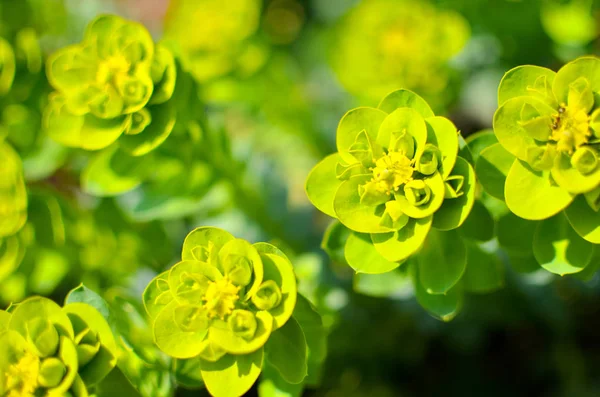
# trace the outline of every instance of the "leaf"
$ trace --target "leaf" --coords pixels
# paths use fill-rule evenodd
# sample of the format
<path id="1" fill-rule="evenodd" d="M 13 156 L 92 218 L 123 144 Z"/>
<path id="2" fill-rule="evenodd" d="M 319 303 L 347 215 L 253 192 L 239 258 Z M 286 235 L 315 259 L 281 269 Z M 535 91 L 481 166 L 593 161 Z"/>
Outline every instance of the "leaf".
<path id="1" fill-rule="evenodd" d="M 144 306 L 150 318 L 154 319 L 174 298 L 171 292 L 168 281 L 169 275 L 169 271 L 165 271 L 157 276 L 148 284 L 143 293 L 143 300 Z"/>
<path id="2" fill-rule="evenodd" d="M 528 254 L 532 254 L 533 238 L 536 228 L 539 222 L 535 222 L 521 218 L 509 212 L 499 218 L 497 225 L 496 232 L 500 246 L 512 254 L 519 254 L 523 255 Z"/>
<path id="3" fill-rule="evenodd" d="M 469 215 L 463 224 L 458 230 L 463 237 L 473 240 L 482 242 L 491 240 L 494 236 L 495 228 L 495 222 L 491 214 L 482 202 L 477 200 L 475 201 L 472 209 Z"/>
<path id="4" fill-rule="evenodd" d="M 356 274 L 353 278 L 353 290 L 357 293 L 378 298 L 399 299 L 405 299 L 414 296 L 414 288 L 412 280 L 408 270 L 408 263 L 400 268 L 384 274 Z"/>
<path id="5" fill-rule="evenodd" d="M 234 333 L 231 329 L 227 322 L 214 319 L 209 329 L 209 340 L 229 353 L 237 355 L 246 355 L 261 349 L 270 337 L 275 329 L 274 326 L 273 316 L 268 311 L 259 311 L 256 315 L 257 328 L 251 340 L 246 339 Z"/>
<path id="6" fill-rule="evenodd" d="M 516 160 L 511 167 L 506 180 L 505 189 L 505 193 L 506 203 L 510 210 L 518 216 L 530 220 L 539 220 L 548 218 L 558 213 L 568 206 L 572 201 L 574 196 L 562 188 L 551 183 L 548 172 L 536 171 L 520 160 Z"/>
<path id="7" fill-rule="evenodd" d="M 110 309 L 107 303 L 102 297 L 92 290 L 88 288 L 83 283 L 69 292 L 64 300 L 66 305 L 74 303 L 84 303 L 89 305 L 96 309 L 110 325 L 112 321 Z"/>
<path id="8" fill-rule="evenodd" d="M 144 128 L 142 132 L 134 135 L 125 134 L 119 140 L 119 144 L 122 149 L 134 156 L 141 156 L 150 152 L 162 144 L 168 138 L 172 131 L 176 121 L 176 108 L 169 102 L 161 105 L 151 106 L 144 108 L 150 112 L 151 118 L 150 124 Z"/>
<path id="9" fill-rule="evenodd" d="M 314 206 L 322 212 L 332 217 L 336 217 L 333 204 L 335 195 L 342 181 L 337 179 L 335 170 L 337 165 L 342 160 L 339 154 L 333 154 L 328 156 L 320 162 L 312 169 L 307 178 L 305 186 L 306 192 L 309 199 Z"/>
<path id="10" fill-rule="evenodd" d="M 505 181 L 512 165 L 516 160 L 514 156 L 504 149 L 501 144 L 496 143 L 481 151 L 481 153 L 476 162 L 475 169 L 478 180 L 486 192 L 492 196 L 501 200 L 504 200 Z"/>
<path id="11" fill-rule="evenodd" d="M 253 353 L 239 356 L 227 355 L 214 363 L 202 360 L 201 363 L 201 369 L 202 377 L 208 390 L 212 395 L 220 397 L 240 397 L 250 389 L 257 379 L 260 374 L 263 363 L 263 349 L 261 348 Z"/>
<path id="12" fill-rule="evenodd" d="M 499 142 L 506 150 L 514 156 L 524 161 L 528 161 L 528 152 L 529 148 L 536 147 L 536 141 L 529 134 L 522 124 L 522 112 L 524 108 L 528 108 L 537 113 L 539 117 L 553 116 L 558 111 L 540 100 L 531 97 L 517 97 L 509 100 L 499 107 L 495 113 L 493 123 L 494 131 Z M 547 127 L 547 136 L 549 137 L 551 133 L 550 123 Z"/>
<path id="13" fill-rule="evenodd" d="M 352 267 L 356 273 L 377 274 L 389 272 L 398 267 L 400 263 L 386 260 L 375 248 L 369 234 L 352 232 L 346 241 L 344 253 L 346 261 L 350 267 Z"/>
<path id="14" fill-rule="evenodd" d="M 182 251 L 182 260 L 203 260 L 196 257 L 199 248 L 201 247 L 208 248 L 210 242 L 214 252 L 212 254 L 216 256 L 220 249 L 229 241 L 233 240 L 234 238 L 231 234 L 221 229 L 213 227 L 200 227 L 195 229 L 187 235 L 184 241 Z"/>
<path id="15" fill-rule="evenodd" d="M 463 302 L 463 292 L 459 284 L 458 285 L 449 290 L 446 294 L 428 294 L 418 280 L 419 276 L 418 273 L 417 266 L 414 266 L 413 271 L 413 282 L 415 286 L 415 293 L 418 303 L 433 316 L 441 320 L 446 322 L 450 321 L 459 313 L 462 308 Z"/>
<path id="16" fill-rule="evenodd" d="M 406 226 L 396 232 L 379 234 L 371 234 L 371 238 L 377 251 L 387 260 L 393 262 L 400 262 L 408 258 L 420 249 L 431 228 L 432 221 L 432 217 L 418 219 L 410 219 Z"/>
<path id="17" fill-rule="evenodd" d="M 264 270 L 264 281 L 271 280 L 275 281 L 280 288 L 282 295 L 282 300 L 280 304 L 269 311 L 274 320 L 274 330 L 284 325 L 292 315 L 297 299 L 297 284 L 296 279 L 291 262 L 283 255 L 262 253 L 264 248 L 259 245 L 256 249 L 261 249 L 260 256 L 263 262 Z"/>
<path id="18" fill-rule="evenodd" d="M 556 102 L 552 92 L 552 87 L 556 73 L 549 69 L 537 66 L 525 65 L 516 67 L 508 71 L 503 77 L 500 83 L 498 91 L 498 104 L 502 105 L 508 100 L 519 97 L 528 96 L 542 100 L 550 106 L 555 106 Z"/>
<path id="19" fill-rule="evenodd" d="M 456 198 L 448 198 L 444 200 L 441 207 L 434 213 L 432 226 L 439 230 L 451 230 L 460 227 L 468 217 L 473 207 L 475 199 L 475 191 L 476 185 L 475 172 L 470 164 L 465 160 L 458 156 L 452 172 L 452 176 L 458 175 L 463 177 L 464 183 L 462 187 L 460 196 Z"/>
<path id="20" fill-rule="evenodd" d="M 373 177 L 369 176 L 354 176 L 342 183 L 336 193 L 334 201 L 334 210 L 337 217 L 342 224 L 352 230 L 361 233 L 384 233 L 392 230 L 380 224 L 382 217 L 376 214 L 377 207 L 361 203 L 361 199 L 359 193 L 359 187 L 369 181 Z"/>
<path id="21" fill-rule="evenodd" d="M 587 57 L 581 57 L 565 65 L 558 71 L 554 80 L 553 91 L 559 103 L 567 103 L 570 84 L 582 77 L 586 79 L 590 85 L 590 89 L 594 92 L 600 92 L 600 59 L 591 56 Z"/>
<path id="22" fill-rule="evenodd" d="M 444 117 L 438 116 L 425 119 L 427 126 L 427 142 L 433 144 L 440 149 L 442 156 L 441 172 L 444 179 L 448 177 L 453 169 L 456 161 L 459 147 L 458 138 L 458 132 L 455 125 L 448 119 Z"/>
<path id="23" fill-rule="evenodd" d="M 27 323 L 34 318 L 41 318 L 58 328 L 65 335 L 70 339 L 74 339 L 74 333 L 72 325 L 67 315 L 63 312 L 61 307 L 49 299 L 41 297 L 31 297 L 18 304 L 11 313 L 11 317 L 9 325 L 9 329 L 17 331 L 24 336 L 28 335 Z"/>
<path id="24" fill-rule="evenodd" d="M 28 200 L 23 173 L 23 166 L 20 158 L 16 151 L 8 144 L 0 142 L 0 177 L 1 183 L 0 198 L 2 206 L 0 220 L 0 238 L 13 235 L 19 231 L 24 225 L 27 219 L 27 208 Z"/>
<path id="25" fill-rule="evenodd" d="M 295 319 L 291 318 L 285 325 L 272 333 L 265 347 L 267 362 L 277 369 L 279 373 L 286 382 L 293 384 L 300 384 L 308 374 L 307 359 L 307 345 L 305 337 L 301 327 Z"/>
<path id="26" fill-rule="evenodd" d="M 311 386 L 317 386 L 320 384 L 321 372 L 327 353 L 327 333 L 320 315 L 311 303 L 303 296 L 299 294 L 295 309 L 294 310 L 293 317 L 301 327 L 304 334 L 307 345 L 307 355 L 308 375 L 304 380 L 303 384 Z"/>
<path id="27" fill-rule="evenodd" d="M 273 366 L 266 362 L 263 367 L 261 378 L 258 388 L 258 393 L 259 397 L 300 397 L 304 388 L 303 383 L 297 384 L 291 384 L 285 381 Z"/>
<path id="28" fill-rule="evenodd" d="M 398 108 L 387 116 L 382 122 L 378 132 L 376 142 L 387 150 L 394 134 L 405 131 L 413 137 L 415 145 L 415 158 L 419 157 L 425 147 L 427 140 L 427 126 L 423 117 L 417 111 L 410 108 Z"/>
<path id="29" fill-rule="evenodd" d="M 422 180 L 429 189 L 430 189 L 431 195 L 430 199 L 424 204 L 420 205 L 414 205 L 409 202 L 405 195 L 396 195 L 396 199 L 402 212 L 412 218 L 420 219 L 429 217 L 438 211 L 444 202 L 445 190 L 444 180 L 439 172 L 435 172 L 433 175 Z M 407 184 L 406 183 L 404 192 L 406 192 L 406 188 L 411 185 Z M 416 179 L 413 183 L 418 181 Z"/>
<path id="30" fill-rule="evenodd" d="M 588 204 L 585 198 L 581 195 L 576 197 L 572 204 L 565 209 L 565 214 L 569 222 L 575 231 L 584 239 L 594 244 L 600 244 L 600 212 L 594 211 Z"/>
<path id="31" fill-rule="evenodd" d="M 466 242 L 467 252 L 467 265 L 462 281 L 465 291 L 473 293 L 489 293 L 498 290 L 504 286 L 504 267 L 496 252 L 487 252 L 478 245 L 471 242 Z"/>
<path id="32" fill-rule="evenodd" d="M 195 357 L 190 359 L 179 359 L 175 360 L 174 374 L 178 384 L 183 386 L 187 389 L 197 389 L 204 388 L 204 382 L 201 376 L 201 357 Z"/>
<path id="33" fill-rule="evenodd" d="M 533 245 L 533 251 L 536 259 L 540 265 L 550 272 L 561 275 L 576 273 L 582 270 L 591 262 L 594 252 L 594 246 L 579 236 L 572 228 L 563 214 L 560 214 L 539 223 L 534 234 Z"/>
<path id="34" fill-rule="evenodd" d="M 340 263 L 346 263 L 345 258 L 345 246 L 348 238 L 352 232 L 337 220 L 333 220 L 327 228 L 323 236 L 323 239 L 321 243 L 321 247 L 329 256 L 334 261 Z"/>
<path id="35" fill-rule="evenodd" d="M 422 98 L 413 92 L 405 89 L 399 89 L 401 90 L 394 91 L 387 95 L 380 103 L 378 107 L 381 110 L 387 113 L 391 113 L 398 108 L 407 107 L 415 110 L 424 118 L 433 117 L 434 114 L 427 102 Z"/>
<path id="36" fill-rule="evenodd" d="M 342 118 L 338 126 L 336 134 L 336 144 L 339 155 L 344 162 L 351 164 L 355 163 L 357 159 L 349 153 L 349 149 L 355 141 L 358 134 L 364 130 L 373 142 L 377 139 L 377 135 L 381 124 L 388 114 L 378 109 L 367 107 L 360 107 L 347 112 Z"/>
<path id="37" fill-rule="evenodd" d="M 416 259 L 419 267 L 419 282 L 428 294 L 445 294 L 460 280 L 465 271 L 467 263 L 467 251 L 464 243 L 459 233 L 455 231 L 442 232 L 442 231 L 431 230 L 424 243 L 422 249 Z"/>
<path id="38" fill-rule="evenodd" d="M 177 301 L 173 301 L 159 313 L 155 319 L 153 326 L 153 331 L 154 341 L 159 348 L 170 356 L 177 358 L 190 358 L 196 356 L 201 352 L 203 347 L 202 343 L 208 331 L 208 327 L 198 327 L 197 329 L 185 330 L 177 323 L 175 313 L 179 309 L 180 305 Z"/>

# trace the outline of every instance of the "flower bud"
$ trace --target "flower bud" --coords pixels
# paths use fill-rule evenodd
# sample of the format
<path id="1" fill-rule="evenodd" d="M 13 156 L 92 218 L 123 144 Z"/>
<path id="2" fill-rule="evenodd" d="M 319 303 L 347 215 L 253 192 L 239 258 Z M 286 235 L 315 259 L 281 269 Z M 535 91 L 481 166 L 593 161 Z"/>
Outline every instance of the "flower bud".
<path id="1" fill-rule="evenodd" d="M 598 156 L 595 150 L 591 148 L 586 146 L 582 146 L 575 151 L 571 158 L 571 165 L 579 171 L 583 175 L 587 175 L 591 173 L 597 169 L 598 163 Z"/>
<path id="2" fill-rule="evenodd" d="M 145 128 L 151 123 L 152 119 L 151 115 L 147 108 L 143 108 L 138 111 L 133 113 L 131 116 L 131 123 L 129 127 L 125 132 L 125 134 L 130 135 L 135 135 L 139 134 L 144 131 Z"/>
<path id="3" fill-rule="evenodd" d="M 63 362 L 53 356 L 42 361 L 39 372 L 38 378 L 38 382 L 42 387 L 49 388 L 53 388 L 58 386 L 62 380 L 67 371 L 66 367 Z"/>
<path id="4" fill-rule="evenodd" d="M 428 203 L 431 197 L 431 190 L 429 186 L 422 180 L 413 180 L 404 185 L 404 193 L 407 200 L 411 205 L 416 206 L 420 206 Z"/>
<path id="5" fill-rule="evenodd" d="M 269 310 L 279 305 L 282 299 L 282 294 L 280 289 L 274 280 L 267 280 L 261 284 L 259 288 L 255 294 L 251 298 L 254 305 L 260 310 Z"/>
<path id="6" fill-rule="evenodd" d="M 431 175 L 436 172 L 440 163 L 441 157 L 441 153 L 439 149 L 435 146 L 431 144 L 427 144 L 424 149 L 423 153 L 419 157 L 417 161 L 416 168 L 419 173 L 426 175 Z"/>
<path id="7" fill-rule="evenodd" d="M 247 340 L 251 340 L 254 336 L 256 332 L 257 326 L 257 322 L 255 317 L 253 313 L 247 310 L 238 309 L 233 311 L 228 320 L 228 324 L 230 329 L 237 335 Z"/>

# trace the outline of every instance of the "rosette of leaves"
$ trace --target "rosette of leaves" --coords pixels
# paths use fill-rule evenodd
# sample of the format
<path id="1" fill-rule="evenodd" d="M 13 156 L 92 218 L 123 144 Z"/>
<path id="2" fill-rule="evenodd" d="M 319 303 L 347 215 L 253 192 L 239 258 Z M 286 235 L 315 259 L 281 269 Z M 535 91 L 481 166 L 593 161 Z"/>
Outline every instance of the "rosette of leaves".
<path id="1" fill-rule="evenodd" d="M 451 58 L 459 53 L 469 39 L 470 29 L 467 21 L 459 14 L 453 11 L 437 9 L 431 2 L 410 0 L 374 0 L 359 3 L 349 11 L 338 26 L 331 53 L 331 63 L 343 86 L 355 96 L 375 101 L 397 87 L 405 87 L 420 93 L 437 108 L 442 106 L 450 100 L 448 86 L 455 76 L 448 63 Z"/>
<path id="2" fill-rule="evenodd" d="M 0 374 L 0 394 L 13 397 L 38 395 L 45 396 L 88 396 L 91 389 L 101 381 L 114 367 L 117 361 L 115 340 L 108 324 L 93 307 L 83 303 L 67 304 L 62 308 L 51 300 L 41 297 L 33 297 L 9 308 L 8 312 L 0 312 L 0 338 L 3 342 L 0 346 Z"/>
<path id="3" fill-rule="evenodd" d="M 306 189 L 309 199 L 319 210 L 335 218 L 351 232 L 343 237 L 345 261 L 357 272 L 375 274 L 392 271 L 420 251 L 421 281 L 429 292 L 443 294 L 458 282 L 466 266 L 466 253 L 461 237 L 455 230 L 463 224 L 473 206 L 475 181 L 474 172 L 470 164 L 458 155 L 458 133 L 454 125 L 447 118 L 435 116 L 425 101 L 411 91 L 399 90 L 388 95 L 377 108 L 362 107 L 349 111 L 339 123 L 336 138 L 338 152 L 327 157 L 313 168 L 306 181 Z M 449 256 L 438 262 L 435 253 L 447 251 Z"/>
<path id="4" fill-rule="evenodd" d="M 160 44 L 155 45 L 149 32 L 141 24 L 129 21 L 113 15 L 101 15 L 89 24 L 82 42 L 62 49 L 51 55 L 46 64 L 46 71 L 50 83 L 56 91 L 50 95 L 50 101 L 45 110 L 43 124 L 48 134 L 56 141 L 66 146 L 94 150 L 103 149 L 117 141 L 120 148 L 135 156 L 147 153 L 162 143 L 169 135 L 173 127 L 174 113 L 169 101 L 173 92 L 176 76 L 175 64 L 172 54 Z"/>
<path id="5" fill-rule="evenodd" d="M 592 262 L 594 244 L 600 243 L 600 164 L 599 160 L 600 108 L 598 97 L 600 90 L 600 59 L 593 57 L 583 57 L 565 65 L 557 72 L 537 66 L 520 66 L 506 73 L 500 84 L 498 96 L 500 105 L 494 116 L 494 131 L 498 142 L 492 142 L 483 150 L 476 166 L 483 187 L 492 195 L 505 201 L 510 211 L 519 217 L 536 223 L 533 249 L 538 263 L 552 272 L 562 274 L 579 272 Z"/>
<path id="6" fill-rule="evenodd" d="M 151 281 L 144 293 L 144 304 L 151 319 L 155 343 L 163 351 L 172 357 L 183 360 L 180 365 L 193 368 L 186 377 L 199 379 L 214 396 L 242 396 L 252 385 L 268 362 L 289 383 L 301 383 L 307 373 L 307 350 L 304 332 L 292 315 L 296 306 L 297 294 L 296 280 L 291 263 L 279 249 L 267 243 L 251 244 L 220 229 L 209 227 L 201 227 L 191 232 L 184 241 L 181 261 Z"/>

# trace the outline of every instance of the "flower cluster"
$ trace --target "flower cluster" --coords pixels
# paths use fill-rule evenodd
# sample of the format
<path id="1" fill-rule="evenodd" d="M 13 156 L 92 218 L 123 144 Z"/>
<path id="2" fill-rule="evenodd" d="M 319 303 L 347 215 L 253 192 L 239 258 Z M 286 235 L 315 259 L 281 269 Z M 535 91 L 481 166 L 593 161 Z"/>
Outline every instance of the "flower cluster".
<path id="1" fill-rule="evenodd" d="M 84 303 L 69 303 L 62 308 L 52 301 L 41 297 L 32 297 L 15 306 L 11 307 L 8 312 L 0 311 L 0 395 L 11 397 L 29 397 L 37 395 L 60 396 L 89 396 L 88 388 L 97 384 L 115 367 L 117 359 L 117 347 L 110 327 L 98 311 L 91 306 Z"/>
<path id="2" fill-rule="evenodd" d="M 173 128 L 174 116 L 168 101 L 172 96 L 175 84 L 176 70 L 174 59 L 171 53 L 160 45 L 155 45 L 148 31 L 142 25 L 111 15 L 97 17 L 88 27 L 81 43 L 63 48 L 52 55 L 47 62 L 47 73 L 49 81 L 56 91 L 51 95 L 49 104 L 44 115 L 44 127 L 52 138 L 67 146 L 95 150 L 107 147 L 118 139 L 121 147 L 135 156 L 144 154 L 161 144 L 168 136 Z"/>
<path id="3" fill-rule="evenodd" d="M 494 118 L 494 131 L 499 143 L 483 151 L 484 157 L 502 158 L 508 169 L 503 194 L 509 209 L 520 217 L 531 220 L 541 220 L 549 218 L 566 209 L 566 214 L 575 230 L 584 238 L 593 243 L 600 243 L 600 238 L 590 226 L 590 218 L 598 219 L 600 188 L 600 106 L 597 98 L 600 93 L 600 59 L 595 57 L 583 57 L 565 65 L 556 73 L 548 69 L 535 66 L 520 66 L 507 72 L 499 87 L 499 106 Z"/>
<path id="4" fill-rule="evenodd" d="M 397 87 L 404 87 L 417 91 L 437 105 L 441 105 L 448 101 L 445 89 L 451 77 L 448 61 L 462 49 L 469 37 L 469 24 L 460 14 L 446 10 L 440 10 L 428 2 L 409 0 L 398 1 L 392 0 L 375 0 L 361 2 L 351 9 L 343 20 L 334 43 L 335 47 L 331 54 L 332 64 L 344 87 L 353 94 L 365 98 L 376 100 Z"/>
<path id="5" fill-rule="evenodd" d="M 377 108 L 364 107 L 351 110 L 340 121 L 336 135 L 338 152 L 327 157 L 312 170 L 306 183 L 308 197 L 317 208 L 338 220 L 358 237 L 348 239 L 346 247 L 346 260 L 356 270 L 369 273 L 378 273 L 391 270 L 418 251 L 432 228 L 444 231 L 458 228 L 466 220 L 474 201 L 474 172 L 468 162 L 458 156 L 458 133 L 454 125 L 446 118 L 436 117 L 423 99 L 408 90 L 400 90 L 388 95 Z M 375 248 L 375 254 L 388 261 L 383 268 L 376 267 L 379 261 L 368 261 L 364 256 L 348 254 L 358 239 Z"/>
<path id="6" fill-rule="evenodd" d="M 209 227 L 201 227 L 191 232 L 184 241 L 181 261 L 165 272 L 157 276 L 148 286 L 144 294 L 144 304 L 152 320 L 154 338 L 158 347 L 170 356 L 180 359 L 198 358 L 203 380 L 210 393 L 219 396 L 223 387 L 232 387 L 228 395 L 245 393 L 258 377 L 262 366 L 264 346 L 277 329 L 281 329 L 290 319 L 295 308 L 297 296 L 296 279 L 291 264 L 285 255 L 274 246 L 264 243 L 251 244 L 220 229 Z M 218 374 L 229 370 L 235 373 L 230 385 L 223 385 Z M 244 376 L 237 374 L 238 368 L 252 372 Z"/>

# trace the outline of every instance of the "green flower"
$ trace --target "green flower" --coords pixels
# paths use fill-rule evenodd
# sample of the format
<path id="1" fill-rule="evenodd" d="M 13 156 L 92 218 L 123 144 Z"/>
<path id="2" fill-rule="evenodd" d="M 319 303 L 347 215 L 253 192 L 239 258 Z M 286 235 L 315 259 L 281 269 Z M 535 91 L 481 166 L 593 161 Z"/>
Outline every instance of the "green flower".
<path id="1" fill-rule="evenodd" d="M 0 338 L 3 342 L 0 347 L 0 394 L 11 397 L 54 396 L 88 396 L 88 388 L 101 381 L 116 365 L 116 344 L 110 328 L 101 315 L 92 307 L 83 303 L 71 303 L 62 308 L 50 300 L 42 297 L 32 297 L 13 307 L 10 312 L 0 312 Z"/>
<path id="2" fill-rule="evenodd" d="M 494 131 L 499 143 L 482 152 L 489 163 L 498 165 L 497 169 L 506 168 L 503 195 L 510 210 L 520 217 L 531 220 L 543 220 L 558 214 L 565 209 L 570 222 L 577 232 L 590 242 L 599 243 L 600 239 L 590 217 L 598 223 L 598 193 L 600 185 L 599 139 L 600 135 L 600 107 L 596 98 L 600 92 L 600 59 L 593 57 L 582 57 L 564 66 L 556 73 L 548 69 L 534 66 L 521 66 L 508 71 L 499 86 L 499 107 L 494 117 Z"/>
<path id="3" fill-rule="evenodd" d="M 153 330 L 155 342 L 162 351 L 177 359 L 198 359 L 202 377 L 212 395 L 241 395 L 247 391 L 261 372 L 264 351 L 271 336 L 280 335 L 295 325 L 288 325 L 296 304 L 297 293 L 296 280 L 291 263 L 284 254 L 272 245 L 264 243 L 251 244 L 217 228 L 204 227 L 193 230 L 187 237 L 183 245 L 182 260 L 167 271 L 159 275 L 149 284 L 144 293 L 144 302 L 147 312 L 153 320 Z M 246 373 L 238 375 L 238 368 L 245 368 Z M 234 377 L 227 383 L 221 377 Z M 305 342 L 301 341 L 299 348 L 304 348 Z"/>
<path id="4" fill-rule="evenodd" d="M 462 225 L 469 213 L 474 201 L 474 172 L 471 166 L 458 155 L 458 133 L 454 125 L 446 118 L 436 117 L 423 99 L 408 90 L 400 90 L 388 95 L 377 108 L 358 108 L 350 111 L 340 121 L 336 136 L 338 153 L 328 156 L 311 171 L 306 183 L 307 196 L 317 208 L 338 220 L 355 234 L 346 243 L 345 259 L 357 271 L 368 273 L 379 273 L 392 270 L 419 250 L 432 228 L 444 231 L 455 229 Z M 363 250 L 369 250 L 371 257 L 366 259 Z"/>
<path id="5" fill-rule="evenodd" d="M 340 24 L 331 52 L 331 60 L 333 68 L 345 88 L 354 95 L 375 101 L 397 87 L 405 87 L 423 94 L 438 106 L 448 101 L 447 86 L 452 74 L 447 62 L 464 47 L 470 35 L 468 22 L 459 14 L 451 11 L 438 9 L 431 2 L 410 0 L 373 0 L 359 3 L 347 13 Z"/>
<path id="6" fill-rule="evenodd" d="M 81 43 L 63 48 L 52 55 L 47 62 L 47 73 L 49 81 L 56 91 L 52 94 L 44 116 L 44 126 L 51 137 L 64 145 L 92 150 L 105 148 L 118 139 L 124 149 L 136 156 L 147 153 L 165 140 L 171 132 L 172 123 L 163 123 L 152 129 L 156 113 L 164 113 L 174 89 L 176 69 L 172 54 L 160 45 L 155 46 L 149 33 L 142 25 L 111 15 L 103 15 L 91 22 Z"/>

